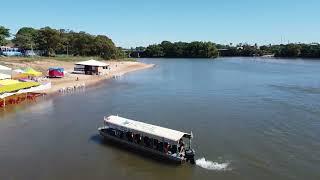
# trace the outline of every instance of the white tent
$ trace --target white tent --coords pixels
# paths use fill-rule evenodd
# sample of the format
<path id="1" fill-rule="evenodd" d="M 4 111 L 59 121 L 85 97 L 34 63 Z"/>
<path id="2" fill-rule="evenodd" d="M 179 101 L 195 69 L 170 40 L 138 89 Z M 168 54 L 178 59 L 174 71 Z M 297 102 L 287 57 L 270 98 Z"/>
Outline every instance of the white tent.
<path id="1" fill-rule="evenodd" d="M 21 69 L 16 69 L 14 70 L 13 71 L 13 72 L 18 74 L 23 73 L 25 72 Z"/>
<path id="2" fill-rule="evenodd" d="M 76 63 L 75 64 L 75 65 L 90 66 L 105 67 L 110 65 L 99 61 L 97 61 L 92 59 L 90 60 L 84 61 Z"/>
<path id="3" fill-rule="evenodd" d="M 0 74 L 9 75 L 10 77 L 8 78 L 11 78 L 12 70 L 11 68 L 1 65 L 0 66 Z"/>
<path id="4" fill-rule="evenodd" d="M 0 73 L 0 80 L 7 79 L 11 79 L 11 75 L 5 74 Z"/>
<path id="5" fill-rule="evenodd" d="M 13 70 L 11 68 L 1 65 L 0 66 L 0 70 Z"/>

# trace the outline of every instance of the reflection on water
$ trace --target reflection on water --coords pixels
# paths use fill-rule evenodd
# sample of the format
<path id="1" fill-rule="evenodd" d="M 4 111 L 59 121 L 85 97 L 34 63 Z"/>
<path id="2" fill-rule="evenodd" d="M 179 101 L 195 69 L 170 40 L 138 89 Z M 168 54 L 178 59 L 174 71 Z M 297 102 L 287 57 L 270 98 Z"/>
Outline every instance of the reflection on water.
<path id="1" fill-rule="evenodd" d="M 0 179 L 133 179 L 211 179 L 234 180 L 261 179 L 259 180 L 319 179 L 320 141 L 320 98 L 319 94 L 320 84 L 320 61 L 264 59 L 258 58 L 224 58 L 216 60 L 196 59 L 140 59 L 145 62 L 158 65 L 154 68 L 125 75 L 118 79 L 113 79 L 93 89 L 55 97 L 51 99 L 41 100 L 37 103 L 24 104 L 20 106 L 7 108 L 0 112 Z M 193 143 L 196 153 L 197 165 L 169 166 L 107 143 L 98 136 L 97 128 L 102 124 L 103 115 L 114 114 L 188 132 L 192 131 L 195 136 Z"/>
<path id="2" fill-rule="evenodd" d="M 23 102 L 18 105 L 8 105 L 5 107 L 0 109 L 0 115 L 1 119 L 3 119 L 7 116 L 14 116 L 16 112 L 17 113 L 21 111 L 36 113 L 44 113 L 49 110 L 51 109 L 52 103 L 52 99 L 48 98 L 44 96 L 42 97 L 43 96 L 39 97 L 34 101 L 29 101 L 31 100 L 25 101 Z"/>

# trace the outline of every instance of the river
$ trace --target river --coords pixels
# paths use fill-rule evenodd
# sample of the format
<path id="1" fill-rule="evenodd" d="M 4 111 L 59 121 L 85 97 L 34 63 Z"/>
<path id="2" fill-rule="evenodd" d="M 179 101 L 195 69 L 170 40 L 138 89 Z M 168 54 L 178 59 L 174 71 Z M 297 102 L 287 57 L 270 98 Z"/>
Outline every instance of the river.
<path id="1" fill-rule="evenodd" d="M 296 60 L 251 58 L 219 58 L 215 60 L 201 59 L 139 59 L 143 62 L 157 64 L 154 68 L 148 69 L 127 74 L 117 79 L 108 80 L 103 85 L 84 91 L 44 99 L 30 105 L 24 105 L 0 111 L 0 179 L 136 179 L 185 179 L 256 180 L 280 180 L 302 179 L 315 180 L 320 178 L 320 61 L 296 59 Z M 192 131 L 194 135 L 193 146 L 196 151 L 197 166 L 188 165 L 176 166 L 164 164 L 103 142 L 98 134 L 97 129 L 102 123 L 103 115 L 114 114 L 188 132 Z"/>

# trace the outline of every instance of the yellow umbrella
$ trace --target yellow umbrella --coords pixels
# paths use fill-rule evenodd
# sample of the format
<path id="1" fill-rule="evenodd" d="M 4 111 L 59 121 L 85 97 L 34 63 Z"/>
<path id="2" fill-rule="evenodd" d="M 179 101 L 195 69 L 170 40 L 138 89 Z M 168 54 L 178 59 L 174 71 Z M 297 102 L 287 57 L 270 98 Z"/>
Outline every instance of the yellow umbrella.
<path id="1" fill-rule="evenodd" d="M 16 80 L 7 79 L 5 80 L 0 80 L 0 85 L 4 85 L 2 86 L 8 85 L 17 84 L 20 82 Z"/>
<path id="2" fill-rule="evenodd" d="M 29 67 L 30 68 L 26 68 L 23 74 L 31 76 L 41 76 L 42 74 L 42 73 L 35 70 Z"/>

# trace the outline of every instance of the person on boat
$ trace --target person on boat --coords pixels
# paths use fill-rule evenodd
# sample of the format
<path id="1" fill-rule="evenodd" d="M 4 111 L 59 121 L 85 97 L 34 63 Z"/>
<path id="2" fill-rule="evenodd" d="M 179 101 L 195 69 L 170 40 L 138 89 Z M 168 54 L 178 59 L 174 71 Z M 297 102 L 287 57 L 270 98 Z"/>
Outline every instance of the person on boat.
<path id="1" fill-rule="evenodd" d="M 129 142 L 132 142 L 134 137 L 132 132 L 127 132 L 127 138 Z"/>
<path id="2" fill-rule="evenodd" d="M 178 150 L 181 155 L 184 151 L 184 143 L 182 139 L 179 140 L 179 145 Z"/>
<path id="3" fill-rule="evenodd" d="M 170 147 L 169 143 L 165 142 L 164 145 L 164 152 L 167 154 L 169 154 Z"/>

